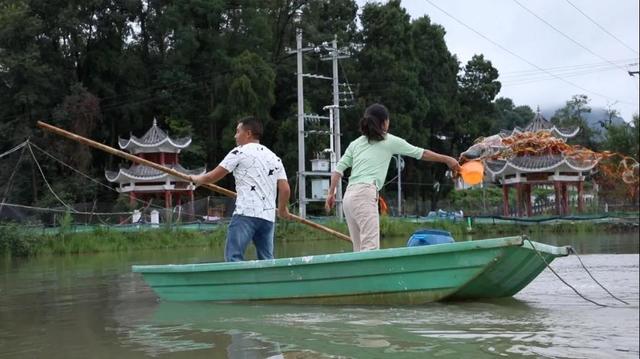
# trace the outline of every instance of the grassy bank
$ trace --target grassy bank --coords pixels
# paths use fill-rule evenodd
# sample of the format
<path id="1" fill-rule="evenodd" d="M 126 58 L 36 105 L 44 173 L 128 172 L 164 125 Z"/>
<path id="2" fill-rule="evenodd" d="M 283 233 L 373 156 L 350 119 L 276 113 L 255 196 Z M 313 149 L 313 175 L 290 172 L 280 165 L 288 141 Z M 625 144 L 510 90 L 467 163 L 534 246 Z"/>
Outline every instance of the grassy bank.
<path id="1" fill-rule="evenodd" d="M 90 232 L 71 233 L 61 230 L 57 235 L 35 235 L 26 233 L 14 225 L 0 226 L 0 255 L 6 255 L 20 257 L 51 254 L 60 255 L 105 252 L 122 252 L 146 249 L 167 249 L 194 246 L 219 246 L 224 244 L 225 232 L 224 228 L 210 232 L 204 232 L 173 230 L 163 228 L 133 232 L 123 232 L 99 228 Z"/>
<path id="2" fill-rule="evenodd" d="M 100 228 L 87 232 L 73 232 L 66 227 L 61 227 L 59 233 L 54 235 L 39 235 L 23 231 L 18 225 L 2 225 L 0 229 L 0 255 L 19 257 L 50 254 L 61 255 L 104 252 L 122 252 L 146 249 L 161 249 L 199 246 L 220 247 L 224 245 L 226 226 L 223 225 L 212 231 L 205 232 L 163 228 L 133 232 L 125 232 Z M 626 231 L 637 231 L 638 227 L 623 225 L 614 223 L 566 222 L 555 224 L 496 224 L 484 223 L 472 224 L 470 230 L 467 223 L 446 221 L 421 223 L 384 217 L 381 220 L 381 238 L 400 237 L 408 238 L 417 229 L 439 229 L 451 232 L 454 237 L 460 239 L 469 234 L 480 237 L 496 237 L 522 234 L 559 233 L 612 233 Z M 333 239 L 330 235 L 301 224 L 292 222 L 280 222 L 276 230 L 276 241 L 307 241 Z M 331 220 L 323 225 L 344 233 L 348 233 L 346 224 Z"/>
<path id="3" fill-rule="evenodd" d="M 602 223 L 583 221 L 570 222 L 570 221 L 552 224 L 535 224 L 501 223 L 497 224 L 487 223 L 472 223 L 470 228 L 467 222 L 461 221 L 454 222 L 446 220 L 431 222 L 417 222 L 409 220 L 400 220 L 382 216 L 380 224 L 381 237 L 408 237 L 415 231 L 421 229 L 437 229 L 449 231 L 456 238 L 461 238 L 468 234 L 484 236 L 506 236 L 537 233 L 588 233 L 601 232 L 612 233 L 638 230 L 637 226 L 630 226 L 623 223 Z M 312 239 L 318 239 L 327 237 L 323 232 L 312 230 L 305 226 L 297 223 L 289 223 L 279 227 L 279 234 L 292 240 L 297 238 Z M 338 222 L 328 222 L 322 224 L 344 233 L 348 233 L 346 224 Z"/>

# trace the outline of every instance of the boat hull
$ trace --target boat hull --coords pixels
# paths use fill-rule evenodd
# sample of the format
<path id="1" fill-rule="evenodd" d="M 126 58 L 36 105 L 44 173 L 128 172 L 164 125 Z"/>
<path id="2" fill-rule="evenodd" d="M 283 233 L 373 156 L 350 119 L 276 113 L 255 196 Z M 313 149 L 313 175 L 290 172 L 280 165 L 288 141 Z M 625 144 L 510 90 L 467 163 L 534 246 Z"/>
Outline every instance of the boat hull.
<path id="1" fill-rule="evenodd" d="M 222 302 L 257 301 L 328 304 L 418 304 L 436 301 L 488 298 L 512 296 L 534 279 L 546 266 L 541 257 L 548 263 L 557 257 L 569 254 L 567 248 L 549 246 L 529 241 L 522 237 L 501 238 L 417 247 L 397 248 L 354 253 L 342 253 L 246 262 L 167 265 L 133 266 L 133 272 L 142 273 L 145 280 L 162 299 L 169 301 L 218 301 Z"/>

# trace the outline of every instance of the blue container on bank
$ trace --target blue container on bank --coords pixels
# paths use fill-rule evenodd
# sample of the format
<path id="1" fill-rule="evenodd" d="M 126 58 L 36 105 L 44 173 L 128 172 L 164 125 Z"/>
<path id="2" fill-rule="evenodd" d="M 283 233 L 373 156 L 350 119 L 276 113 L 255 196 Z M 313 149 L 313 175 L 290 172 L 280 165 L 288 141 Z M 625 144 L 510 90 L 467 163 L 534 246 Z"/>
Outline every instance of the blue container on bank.
<path id="1" fill-rule="evenodd" d="M 453 243 L 454 240 L 450 232 L 442 230 L 426 229 L 422 229 L 414 232 L 409 239 L 407 243 L 407 247 L 438 244 L 449 243 Z"/>

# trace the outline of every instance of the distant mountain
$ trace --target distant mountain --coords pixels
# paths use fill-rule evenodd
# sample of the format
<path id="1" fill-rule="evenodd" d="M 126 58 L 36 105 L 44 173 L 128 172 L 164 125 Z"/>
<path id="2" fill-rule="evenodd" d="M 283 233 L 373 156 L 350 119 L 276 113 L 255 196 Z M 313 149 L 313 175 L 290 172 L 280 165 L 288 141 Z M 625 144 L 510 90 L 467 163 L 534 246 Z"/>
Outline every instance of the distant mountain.
<path id="1" fill-rule="evenodd" d="M 596 140 L 603 140 L 606 130 L 603 126 L 608 120 L 607 110 L 605 108 L 593 107 L 590 113 L 584 114 L 586 121 L 590 128 L 598 133 Z M 557 108 L 549 108 L 541 109 L 540 111 L 547 120 L 551 120 L 554 115 L 556 111 L 562 108 L 562 106 L 558 106 Z M 611 121 L 613 125 L 620 125 L 626 123 L 622 117 L 616 116 Z"/>

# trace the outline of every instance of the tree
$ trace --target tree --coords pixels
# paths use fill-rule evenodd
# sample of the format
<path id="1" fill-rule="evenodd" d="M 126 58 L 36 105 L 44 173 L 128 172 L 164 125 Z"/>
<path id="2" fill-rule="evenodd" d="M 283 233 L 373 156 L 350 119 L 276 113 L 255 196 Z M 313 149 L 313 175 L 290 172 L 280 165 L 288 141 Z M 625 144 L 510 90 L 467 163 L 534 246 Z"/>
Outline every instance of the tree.
<path id="1" fill-rule="evenodd" d="M 81 136 L 87 137 L 91 137 L 95 129 L 99 126 L 101 121 L 100 102 L 98 98 L 87 90 L 85 87 L 78 83 L 71 87 L 71 93 L 65 97 L 62 103 L 54 111 L 54 116 L 59 124 L 70 131 Z M 91 172 L 91 164 L 92 160 L 91 151 L 83 145 L 75 142 L 66 141 L 59 146 L 58 150 L 68 161 L 70 165 L 84 173 Z"/>
<path id="2" fill-rule="evenodd" d="M 554 115 L 551 119 L 551 122 L 561 127 L 579 127 L 580 129 L 579 133 L 574 137 L 570 139 L 571 142 L 591 149 L 597 149 L 597 144 L 594 138 L 594 132 L 587 123 L 584 114 L 592 112 L 589 104 L 590 100 L 587 95 L 580 94 L 578 95 L 574 95 L 571 99 L 567 101 L 564 107 L 556 111 Z"/>
<path id="3" fill-rule="evenodd" d="M 515 106 L 512 100 L 508 98 L 501 97 L 495 100 L 496 115 L 497 117 L 491 130 L 492 134 L 498 133 L 501 130 L 511 130 L 517 127 L 523 128 L 530 122 L 535 115 L 531 108 L 528 106 Z"/>
<path id="4" fill-rule="evenodd" d="M 257 54 L 246 51 L 232 60 L 232 71 L 229 77 L 229 81 L 227 101 L 225 111 L 228 116 L 238 119 L 247 115 L 251 115 L 261 119 L 265 127 L 270 127 L 270 119 L 269 112 L 275 101 L 274 93 L 275 79 L 275 74 L 272 68 L 260 57 Z M 237 123 L 232 120 L 228 124 L 223 137 L 223 143 L 227 144 L 225 147 L 230 148 L 234 146 L 233 134 Z M 265 134 L 265 139 L 271 137 L 269 134 Z"/>
<path id="5" fill-rule="evenodd" d="M 32 128 L 39 116 L 43 115 L 50 106 L 60 99 L 60 92 L 54 89 L 64 88 L 64 72 L 59 70 L 51 60 L 47 61 L 47 52 L 42 50 L 55 42 L 43 35 L 46 26 L 45 22 L 29 5 L 28 1 L 16 1 L 0 5 L 0 104 L 0 135 L 1 143 L 11 146 L 15 144 L 14 139 L 21 142 L 32 133 Z"/>
<path id="6" fill-rule="evenodd" d="M 432 24 L 429 18 L 425 16 L 411 22 L 411 36 L 415 65 L 418 75 L 418 87 L 419 101 L 409 114 L 412 120 L 411 133 L 406 134 L 407 138 L 412 142 L 441 153 L 447 153 L 455 157 L 452 138 L 454 137 L 455 120 L 459 106 L 457 95 L 457 76 L 459 65 L 457 58 L 449 52 L 444 39 L 445 31 L 440 25 Z M 407 168 L 407 174 L 428 183 L 435 183 L 446 182 L 445 176 L 446 166 L 434 163 L 422 163 L 413 170 L 417 173 L 412 175 L 412 168 Z M 431 201 L 431 211 L 436 209 L 440 193 L 439 187 L 425 186 L 421 188 L 424 198 L 429 194 Z M 445 186 L 444 195 L 449 188 Z"/>
<path id="7" fill-rule="evenodd" d="M 41 145 L 56 149 L 57 153 L 94 178 L 102 177 L 105 168 L 115 168 L 119 159 L 103 153 L 86 151 L 92 156 L 74 156 L 78 149 L 54 137 L 37 136 L 35 120 L 47 120 L 115 147 L 119 136 L 140 135 L 155 118 L 175 136 L 192 136 L 194 145 L 180 158 L 185 167 L 217 164 L 233 145 L 232 131 L 238 118 L 250 114 L 262 118 L 267 128 L 263 142 L 281 156 L 292 177 L 297 163 L 296 60 L 286 49 L 295 46 L 295 28 L 303 27 L 305 47 L 311 42 L 318 46 L 336 36 L 340 47 L 348 47 L 352 57 L 339 61 L 340 83 L 349 82 L 356 97 L 341 111 L 342 140 L 345 144 L 359 136 L 358 121 L 365 107 L 377 101 L 385 104 L 391 111 L 391 131 L 417 145 L 453 155 L 465 150 L 476 137 L 489 134 L 489 129 L 521 125 L 531 109 L 494 99 L 500 89 L 496 69 L 481 55 L 474 56 L 461 73 L 457 58 L 447 50 L 444 27 L 433 23 L 426 15 L 413 21 L 399 0 L 364 4 L 359 20 L 357 0 L 248 0 L 240 1 L 218 0 L 153 1 L 125 0 L 15 0 L 0 7 L 0 151 L 9 149 L 29 137 Z M 114 192 L 100 189 L 83 193 L 80 181 L 64 186 L 71 174 L 58 165 L 43 163 L 48 179 L 67 193 L 70 202 L 93 196 L 112 201 Z M 37 170 L 23 165 L 14 178 L 20 203 L 53 203 L 38 181 Z M 332 103 L 332 87 L 322 80 L 305 79 L 305 111 L 327 115 L 321 108 Z M 415 182 L 444 183 L 444 166 L 408 160 L 405 172 Z M 305 54 L 305 72 L 331 76 L 331 62 L 320 59 L 327 52 Z M 327 148 L 328 136 L 307 137 L 307 154 Z M 415 198 L 436 198 L 432 186 L 416 186 Z M 0 162 L 0 184 L 7 179 L 12 166 Z M 301 13 L 301 22 L 294 20 Z"/>
<path id="8" fill-rule="evenodd" d="M 493 102 L 495 97 L 501 89 L 501 84 L 498 80 L 498 70 L 493 67 L 491 61 L 485 60 L 484 55 L 474 55 L 470 61 L 465 65 L 463 74 L 458 76 L 461 108 L 460 113 L 460 118 L 457 122 L 456 131 L 459 134 L 457 139 L 456 146 L 459 152 L 463 151 L 471 145 L 476 138 L 489 135 L 489 130 L 495 127 L 496 111 Z"/>
<path id="9" fill-rule="evenodd" d="M 605 136 L 605 140 L 602 146 L 603 149 L 624 155 L 632 157 L 638 160 L 640 155 L 639 146 L 639 131 L 638 133 L 639 118 L 639 114 L 634 114 L 632 122 L 619 125 L 612 125 L 608 126 Z"/>
<path id="10" fill-rule="evenodd" d="M 405 9 L 400 6 L 400 1 L 390 1 L 385 4 L 368 3 L 363 8 L 361 18 L 362 28 L 360 39 L 364 45 L 357 57 L 357 61 L 360 68 L 358 79 L 360 85 L 358 93 L 362 110 L 369 104 L 377 102 L 384 103 L 394 115 L 393 130 L 397 133 L 409 133 L 411 126 L 410 112 L 418 105 L 423 111 L 427 105 L 419 89 L 415 57 L 411 40 L 411 32 L 412 28 L 410 18 Z M 401 38 L 407 41 L 396 41 Z"/>

